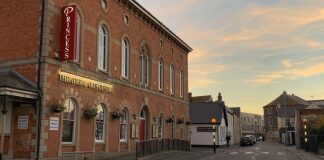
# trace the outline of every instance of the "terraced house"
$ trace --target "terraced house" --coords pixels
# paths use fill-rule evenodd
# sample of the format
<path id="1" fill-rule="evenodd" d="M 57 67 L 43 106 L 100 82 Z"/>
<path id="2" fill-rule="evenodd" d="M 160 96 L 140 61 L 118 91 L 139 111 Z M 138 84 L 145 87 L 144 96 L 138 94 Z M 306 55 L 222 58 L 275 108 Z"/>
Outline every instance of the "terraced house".
<path id="1" fill-rule="evenodd" d="M 137 141 L 167 138 L 189 140 L 189 128 L 184 124 L 189 120 L 188 109 L 188 53 L 193 50 L 189 46 L 138 3 L 134 0 L 97 0 L 93 1 L 79 0 L 32 0 L 20 1 L 4 0 L 0 9 L 1 42 L 0 47 L 0 101 L 1 111 L 0 120 L 2 128 L 0 150 L 4 157 L 10 159 L 58 159 L 64 156 L 71 155 L 77 158 L 81 156 L 93 156 L 102 159 L 107 153 L 116 152 L 126 152 L 135 151 Z"/>

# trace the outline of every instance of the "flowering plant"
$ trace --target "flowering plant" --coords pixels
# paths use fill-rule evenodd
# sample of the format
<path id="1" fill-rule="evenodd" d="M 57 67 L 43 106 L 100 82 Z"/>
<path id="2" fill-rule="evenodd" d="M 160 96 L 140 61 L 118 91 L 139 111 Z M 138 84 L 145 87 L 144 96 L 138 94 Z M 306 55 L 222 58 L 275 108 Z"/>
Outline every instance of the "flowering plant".
<path id="1" fill-rule="evenodd" d="M 65 110 L 65 108 L 62 104 L 57 101 L 56 101 L 50 106 L 52 107 L 52 111 L 56 113 L 59 113 Z"/>
<path id="2" fill-rule="evenodd" d="M 177 122 L 177 124 L 183 124 L 184 122 L 184 120 L 182 119 L 178 119 Z"/>
<path id="3" fill-rule="evenodd" d="M 119 111 L 113 111 L 111 114 L 112 119 L 119 119 L 122 115 L 123 117 L 123 113 Z"/>
<path id="4" fill-rule="evenodd" d="M 98 110 L 98 109 L 94 107 L 93 108 L 92 106 L 84 110 L 84 116 L 88 118 L 92 118 L 96 116 L 97 116 L 98 112 L 97 114 Z"/>
<path id="5" fill-rule="evenodd" d="M 167 124 L 168 123 L 172 123 L 173 121 L 174 120 L 170 117 L 166 119 Z"/>

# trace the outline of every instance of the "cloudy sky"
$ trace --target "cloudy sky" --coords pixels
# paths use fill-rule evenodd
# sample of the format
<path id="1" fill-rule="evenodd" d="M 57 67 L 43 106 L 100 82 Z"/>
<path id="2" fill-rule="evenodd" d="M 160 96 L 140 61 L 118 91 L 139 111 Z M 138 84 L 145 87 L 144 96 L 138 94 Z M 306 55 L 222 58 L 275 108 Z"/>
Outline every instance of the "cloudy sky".
<path id="1" fill-rule="evenodd" d="M 210 94 L 217 100 L 218 91 L 222 93 L 225 103 L 230 106 L 240 106 L 243 112 L 263 113 L 262 107 L 278 96 L 285 90 L 290 94 L 294 94 L 308 100 L 313 99 L 324 99 L 324 0 L 319 0 L 136 0 L 191 46 L 194 50 L 189 56 L 189 89 L 194 96 Z"/>

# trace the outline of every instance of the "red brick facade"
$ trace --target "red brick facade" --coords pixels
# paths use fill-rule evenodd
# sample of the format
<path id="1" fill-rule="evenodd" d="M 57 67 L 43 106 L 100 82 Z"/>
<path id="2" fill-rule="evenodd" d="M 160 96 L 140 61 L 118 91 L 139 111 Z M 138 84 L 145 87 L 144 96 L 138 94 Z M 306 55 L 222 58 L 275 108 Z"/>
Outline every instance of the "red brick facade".
<path id="1" fill-rule="evenodd" d="M 148 13 L 134 1 L 122 0 L 108 0 L 108 7 L 106 11 L 102 8 L 101 1 L 61 0 L 45 0 L 45 15 L 43 29 L 42 63 L 41 67 L 42 111 L 40 150 L 40 158 L 48 159 L 60 157 L 68 152 L 79 153 L 85 152 L 102 154 L 111 152 L 134 151 L 136 138 L 131 138 L 131 124 L 139 124 L 140 111 L 143 107 L 147 108 L 148 114 L 146 134 L 146 139 L 154 139 L 152 135 L 152 125 L 156 124 L 160 113 L 164 114 L 163 138 L 171 138 L 171 126 L 164 121 L 173 115 L 177 119 L 182 118 L 186 121 L 189 121 L 188 108 L 188 54 L 192 49 Z M 1 7 L 0 13 L 1 26 L 4 30 L 0 37 L 3 41 L 0 47 L 0 67 L 10 67 L 18 72 L 36 84 L 37 80 L 38 61 L 40 38 L 40 25 L 42 2 L 38 0 L 29 0 L 22 2 L 5 0 L 5 7 Z M 61 8 L 71 4 L 76 4 L 81 17 L 81 58 L 80 63 L 68 62 L 60 62 L 57 57 L 60 52 L 60 38 Z M 76 106 L 76 112 L 74 142 L 70 144 L 61 144 L 62 130 L 62 113 L 52 113 L 51 106 L 56 101 L 62 104 L 69 98 L 74 99 Z M 97 53 L 98 29 L 100 24 L 105 24 L 108 29 L 108 72 L 97 71 Z M 104 143 L 95 143 L 95 119 L 84 118 L 83 111 L 91 106 L 96 106 L 101 103 L 104 107 L 105 119 Z M 112 92 L 99 91 L 98 90 L 59 81 L 59 75 L 60 71 L 112 85 Z M 149 50 L 150 67 L 149 87 L 145 88 L 140 85 L 140 48 L 144 45 L 148 46 Z M 130 44 L 130 65 L 129 80 L 124 80 L 121 75 L 121 42 L 123 37 L 127 37 Z M 32 119 L 36 117 L 36 112 L 32 112 L 30 123 L 32 128 L 29 149 L 23 154 L 17 153 L 18 150 L 13 149 L 13 158 L 34 158 L 36 154 L 36 135 L 37 123 Z M 127 141 L 122 143 L 119 139 L 120 121 L 111 119 L 111 112 L 127 108 L 128 112 L 127 133 Z M 164 91 L 158 91 L 158 61 L 161 56 L 164 62 Z M 175 69 L 175 95 L 170 95 L 170 73 L 169 68 L 172 63 Z M 184 139 L 189 139 L 189 128 L 184 124 L 176 125 L 175 138 L 181 139 L 180 128 L 184 128 Z M 60 130 L 49 130 L 49 117 L 60 117 Z M 180 97 L 180 70 L 184 71 L 184 96 Z M 26 136 L 26 132 L 15 132 L 18 137 Z M 124 24 L 124 15 L 128 15 L 129 23 Z M 14 112 L 25 112 L 17 108 Z"/>

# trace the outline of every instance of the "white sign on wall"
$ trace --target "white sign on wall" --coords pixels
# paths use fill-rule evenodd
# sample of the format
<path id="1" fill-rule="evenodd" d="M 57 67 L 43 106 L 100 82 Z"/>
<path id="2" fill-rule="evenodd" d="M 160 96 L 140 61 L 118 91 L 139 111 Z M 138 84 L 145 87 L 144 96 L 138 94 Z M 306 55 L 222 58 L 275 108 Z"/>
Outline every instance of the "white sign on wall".
<path id="1" fill-rule="evenodd" d="M 57 117 L 50 117 L 50 125 L 49 130 L 59 130 L 59 118 Z"/>
<path id="2" fill-rule="evenodd" d="M 18 118 L 18 129 L 28 129 L 28 122 L 29 116 L 27 115 L 19 115 Z"/>

